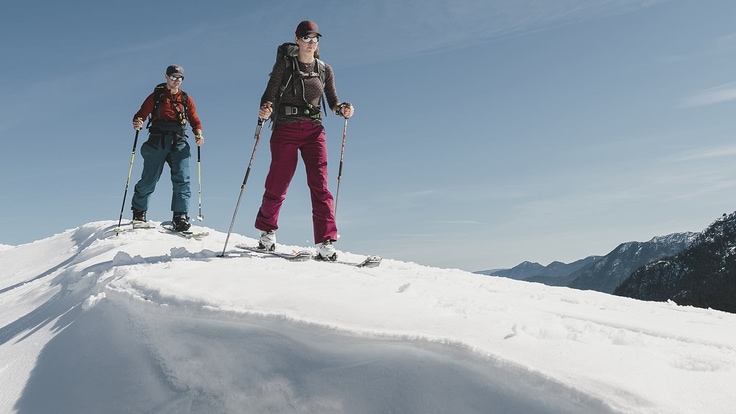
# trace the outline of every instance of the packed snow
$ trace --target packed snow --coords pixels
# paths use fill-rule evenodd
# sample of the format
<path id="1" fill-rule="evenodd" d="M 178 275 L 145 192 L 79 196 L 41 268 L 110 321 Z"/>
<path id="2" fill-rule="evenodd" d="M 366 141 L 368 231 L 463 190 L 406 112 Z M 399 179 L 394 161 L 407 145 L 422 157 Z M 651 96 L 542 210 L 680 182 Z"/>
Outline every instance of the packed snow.
<path id="1" fill-rule="evenodd" d="M 116 231 L 117 221 L 99 221 L 28 244 L 0 248 L 0 413 L 139 413 L 526 413 L 731 413 L 736 405 L 736 315 L 713 310 L 634 300 L 591 291 L 575 290 L 385 259 L 379 267 L 370 269 L 315 261 L 297 263 L 236 248 L 236 244 L 256 245 L 256 239 L 233 233 L 221 258 L 227 234 L 211 229 L 201 240 L 183 238 L 159 228 Z M 372 252 L 341 252 L 339 258 L 357 262 Z M 286 245 L 279 246 L 286 252 L 310 247 Z"/>

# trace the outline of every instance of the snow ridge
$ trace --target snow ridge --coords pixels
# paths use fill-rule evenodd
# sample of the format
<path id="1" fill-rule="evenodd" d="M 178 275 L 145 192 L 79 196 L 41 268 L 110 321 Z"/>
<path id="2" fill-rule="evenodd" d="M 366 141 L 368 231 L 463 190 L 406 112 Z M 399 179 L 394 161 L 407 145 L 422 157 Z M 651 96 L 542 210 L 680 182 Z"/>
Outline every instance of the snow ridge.
<path id="1" fill-rule="evenodd" d="M 729 388 L 736 378 L 736 315 L 666 303 L 643 302 L 596 292 L 559 288 L 385 259 L 380 268 L 366 269 L 316 262 L 295 263 L 233 250 L 218 258 L 226 235 L 213 230 L 203 240 L 185 239 L 151 229 L 114 234 L 115 221 L 94 222 L 39 241 L 0 252 L 0 266 L 10 271 L 0 276 L 0 327 L 0 371 L 14 375 L 0 381 L 0 412 L 35 413 L 121 412 L 185 413 L 208 412 L 242 412 L 243 406 L 256 407 L 258 412 L 485 412 L 492 406 L 503 412 L 647 413 L 729 412 L 736 400 Z M 233 234 L 231 243 L 255 243 L 253 239 Z M 340 251 L 341 257 L 358 260 L 361 255 Z"/>

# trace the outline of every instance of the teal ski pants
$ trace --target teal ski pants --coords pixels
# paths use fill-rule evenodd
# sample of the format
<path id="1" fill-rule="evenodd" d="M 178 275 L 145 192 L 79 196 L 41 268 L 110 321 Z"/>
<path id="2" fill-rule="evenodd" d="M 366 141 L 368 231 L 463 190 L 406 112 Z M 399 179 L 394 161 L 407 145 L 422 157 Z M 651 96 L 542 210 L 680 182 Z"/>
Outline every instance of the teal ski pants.
<path id="1" fill-rule="evenodd" d="M 178 213 L 188 213 L 191 194 L 190 185 L 190 166 L 191 150 L 185 136 L 180 133 L 172 132 L 165 132 L 161 133 L 151 133 L 148 140 L 142 144 L 140 152 L 144 162 L 141 178 L 135 186 L 132 201 L 132 210 L 147 211 L 150 199 L 162 174 L 165 165 L 169 164 L 172 187 L 171 211 Z"/>

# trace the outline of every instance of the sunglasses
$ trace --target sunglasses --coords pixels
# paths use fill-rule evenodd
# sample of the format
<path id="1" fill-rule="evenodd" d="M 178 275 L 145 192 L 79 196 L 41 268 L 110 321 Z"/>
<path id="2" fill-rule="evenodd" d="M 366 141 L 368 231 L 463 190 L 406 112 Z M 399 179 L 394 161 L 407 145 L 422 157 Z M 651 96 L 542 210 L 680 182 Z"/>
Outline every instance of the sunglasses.
<path id="1" fill-rule="evenodd" d="M 169 76 L 169 79 L 172 81 L 183 81 L 184 78 L 180 76 Z"/>
<path id="2" fill-rule="evenodd" d="M 300 38 L 303 42 L 308 43 L 312 42 L 316 43 L 319 42 L 319 36 L 311 37 L 308 36 L 304 36 Z"/>

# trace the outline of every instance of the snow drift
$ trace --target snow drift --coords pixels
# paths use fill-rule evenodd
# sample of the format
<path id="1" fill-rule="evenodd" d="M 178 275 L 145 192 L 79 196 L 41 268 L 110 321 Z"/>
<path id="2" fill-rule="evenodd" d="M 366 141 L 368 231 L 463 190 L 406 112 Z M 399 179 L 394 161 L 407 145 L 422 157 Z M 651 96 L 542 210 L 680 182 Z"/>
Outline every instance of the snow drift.
<path id="1" fill-rule="evenodd" d="M 645 302 L 589 291 L 579 291 L 385 259 L 379 268 L 366 269 L 315 261 L 296 263 L 233 248 L 238 243 L 255 244 L 255 239 L 232 234 L 226 257 L 220 257 L 226 234 L 208 228 L 210 235 L 202 240 L 187 239 L 153 229 L 114 233 L 115 221 L 93 222 L 30 244 L 0 249 L 0 412 L 29 413 L 257 413 L 268 412 L 339 413 L 514 413 L 652 413 L 730 412 L 736 402 L 736 315 L 666 303 Z M 341 259 L 360 260 L 361 255 L 340 251 Z M 285 251 L 302 247 L 279 246 Z"/>

